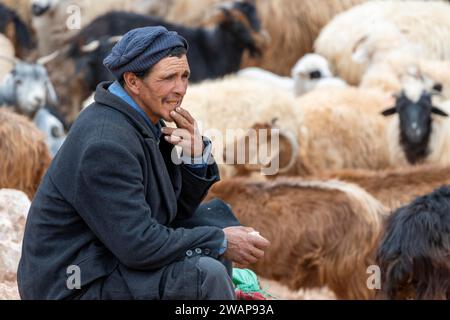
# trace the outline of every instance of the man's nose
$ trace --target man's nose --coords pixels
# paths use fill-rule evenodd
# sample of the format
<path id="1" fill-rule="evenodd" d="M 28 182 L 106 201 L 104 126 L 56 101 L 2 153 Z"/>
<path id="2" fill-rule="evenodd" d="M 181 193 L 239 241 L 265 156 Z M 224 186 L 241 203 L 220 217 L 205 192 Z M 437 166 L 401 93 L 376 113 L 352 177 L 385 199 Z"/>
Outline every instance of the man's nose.
<path id="1" fill-rule="evenodd" d="M 174 91 L 174 92 L 180 95 L 184 96 L 186 92 L 187 88 L 187 81 L 182 80 L 184 79 L 178 78 L 175 84 Z"/>

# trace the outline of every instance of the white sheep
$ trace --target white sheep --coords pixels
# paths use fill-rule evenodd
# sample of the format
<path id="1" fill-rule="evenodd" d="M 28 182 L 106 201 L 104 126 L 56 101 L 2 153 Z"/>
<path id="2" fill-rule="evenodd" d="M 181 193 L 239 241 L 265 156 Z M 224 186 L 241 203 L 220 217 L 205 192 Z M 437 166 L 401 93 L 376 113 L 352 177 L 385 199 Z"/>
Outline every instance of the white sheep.
<path id="1" fill-rule="evenodd" d="M 364 42 L 371 33 L 381 29 L 388 28 L 390 24 L 398 29 L 398 33 L 383 33 L 389 40 L 384 42 L 397 50 L 403 46 L 405 39 L 407 43 L 407 50 L 425 59 L 450 59 L 450 18 L 450 4 L 443 2 L 404 1 L 369 1 L 348 10 L 338 15 L 324 27 L 315 43 L 315 52 L 322 55 L 328 59 L 339 77 L 354 85 L 358 85 L 367 66 L 353 61 L 352 56 L 359 43 Z"/>
<path id="2" fill-rule="evenodd" d="M 450 101 L 441 102 L 437 99 L 433 99 L 432 94 L 427 92 L 421 84 L 411 81 L 397 98 L 395 106 L 382 112 L 387 116 L 392 116 L 387 128 L 387 134 L 389 146 L 390 162 L 401 165 L 421 163 L 450 165 L 450 142 L 448 138 L 450 135 Z"/>
<path id="3" fill-rule="evenodd" d="M 16 60 L 9 60 L 13 67 L 11 71 L 7 74 L 0 85 L 0 106 L 4 105 L 12 107 L 18 112 L 32 118 L 39 109 L 47 105 L 53 106 L 57 105 L 58 101 L 55 91 L 44 66 L 40 63 L 29 63 Z"/>
<path id="4" fill-rule="evenodd" d="M 345 81 L 334 76 L 330 70 L 327 60 L 321 56 L 316 54 L 307 54 L 299 59 L 292 69 L 291 72 L 291 78 L 277 75 L 269 71 L 254 67 L 242 69 L 236 75 L 240 77 L 258 80 L 292 93 L 297 96 L 302 95 L 317 88 L 336 87 L 345 87 L 346 85 Z"/>
<path id="5" fill-rule="evenodd" d="M 294 92 L 294 86 L 295 88 L 294 82 L 292 78 L 280 76 L 269 71 L 256 67 L 250 67 L 239 70 L 236 75 L 241 78 L 245 78 L 250 79 L 257 80 L 276 87 L 289 92 Z"/>
<path id="6" fill-rule="evenodd" d="M 423 59 L 407 54 L 400 52 L 393 52 L 378 61 L 371 62 L 365 72 L 361 80 L 360 87 L 365 88 L 375 88 L 383 90 L 390 93 L 395 93 L 400 92 L 405 84 L 405 79 L 412 77 L 421 78 L 427 82 L 428 90 L 436 89 L 441 91 L 441 98 L 444 100 L 450 99 L 450 61 Z"/>

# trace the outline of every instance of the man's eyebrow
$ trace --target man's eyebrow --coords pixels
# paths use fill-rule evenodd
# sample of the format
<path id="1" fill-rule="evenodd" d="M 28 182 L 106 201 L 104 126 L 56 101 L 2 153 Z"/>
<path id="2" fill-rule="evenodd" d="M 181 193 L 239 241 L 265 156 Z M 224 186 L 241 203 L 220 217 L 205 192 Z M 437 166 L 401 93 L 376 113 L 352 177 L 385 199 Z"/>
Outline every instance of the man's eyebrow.
<path id="1" fill-rule="evenodd" d="M 178 73 L 176 72 L 168 72 L 164 74 L 163 73 L 162 77 L 165 78 L 171 77 L 176 75 Z M 186 70 L 181 74 L 185 75 L 188 74 L 186 75 L 190 75 L 190 70 Z"/>

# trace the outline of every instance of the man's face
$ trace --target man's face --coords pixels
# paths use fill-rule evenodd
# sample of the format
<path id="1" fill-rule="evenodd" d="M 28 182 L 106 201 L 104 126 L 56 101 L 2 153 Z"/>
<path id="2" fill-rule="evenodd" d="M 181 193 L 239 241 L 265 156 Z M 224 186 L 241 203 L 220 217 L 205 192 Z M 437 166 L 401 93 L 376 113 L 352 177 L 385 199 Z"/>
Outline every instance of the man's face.
<path id="1" fill-rule="evenodd" d="M 163 59 L 156 64 L 148 75 L 142 80 L 138 79 L 139 85 L 139 98 L 141 106 L 154 123 L 161 118 L 169 123 L 173 121 L 170 112 L 175 110 L 175 108 L 180 106 L 187 89 L 190 71 L 186 55 L 179 57 L 168 57 Z"/>

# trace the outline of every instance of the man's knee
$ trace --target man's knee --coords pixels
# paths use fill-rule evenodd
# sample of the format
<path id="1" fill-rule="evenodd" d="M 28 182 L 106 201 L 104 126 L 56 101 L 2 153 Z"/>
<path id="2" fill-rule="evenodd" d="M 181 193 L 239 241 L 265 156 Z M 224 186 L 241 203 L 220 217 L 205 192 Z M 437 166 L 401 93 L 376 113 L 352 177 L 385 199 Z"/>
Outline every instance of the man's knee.
<path id="1" fill-rule="evenodd" d="M 202 273 L 209 276 L 210 277 L 221 279 L 222 278 L 229 278 L 229 276 L 225 267 L 221 262 L 213 258 L 207 257 L 201 257 L 199 260 L 198 265 Z"/>
<path id="2" fill-rule="evenodd" d="M 215 259 L 208 257 L 201 257 L 198 262 L 198 266 L 201 272 L 202 277 L 202 298 L 207 299 L 235 299 L 234 287 L 231 279 L 224 265 L 219 261 Z"/>

